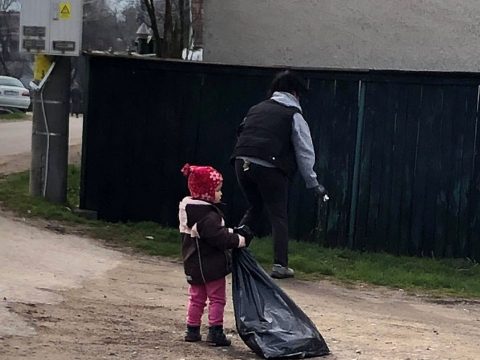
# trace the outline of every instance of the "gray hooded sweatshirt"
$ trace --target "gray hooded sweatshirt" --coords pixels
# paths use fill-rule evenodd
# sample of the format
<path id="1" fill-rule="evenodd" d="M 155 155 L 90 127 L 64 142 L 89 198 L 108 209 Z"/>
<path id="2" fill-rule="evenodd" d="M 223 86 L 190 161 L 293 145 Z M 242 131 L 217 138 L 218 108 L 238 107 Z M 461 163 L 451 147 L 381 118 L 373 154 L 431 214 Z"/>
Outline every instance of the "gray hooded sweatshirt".
<path id="1" fill-rule="evenodd" d="M 291 138 L 295 154 L 298 169 L 305 182 L 307 188 L 313 188 L 319 185 L 317 178 L 317 175 L 314 170 L 315 158 L 315 154 L 309 126 L 301 114 L 302 113 L 294 113 L 293 120 Z M 296 97 L 289 93 L 285 92 L 274 92 L 271 99 L 283 105 L 296 108 L 300 111 L 302 111 L 300 104 Z M 274 165 L 261 159 L 246 157 L 239 157 L 248 160 L 253 163 L 267 167 L 275 167 Z"/>

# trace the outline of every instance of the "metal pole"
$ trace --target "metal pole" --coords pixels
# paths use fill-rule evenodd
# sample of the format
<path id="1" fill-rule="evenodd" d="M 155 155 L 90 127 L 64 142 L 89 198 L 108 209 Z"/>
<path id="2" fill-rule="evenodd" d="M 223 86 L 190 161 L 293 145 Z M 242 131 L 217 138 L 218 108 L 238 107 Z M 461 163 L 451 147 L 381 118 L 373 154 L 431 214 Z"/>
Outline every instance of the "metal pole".
<path id="1" fill-rule="evenodd" d="M 35 91 L 33 99 L 32 144 L 32 152 L 30 176 L 30 195 L 35 196 L 40 196 L 53 203 L 65 203 L 67 190 L 69 122 L 70 83 L 71 63 L 70 57 L 56 57 L 53 71 L 41 89 Z"/>

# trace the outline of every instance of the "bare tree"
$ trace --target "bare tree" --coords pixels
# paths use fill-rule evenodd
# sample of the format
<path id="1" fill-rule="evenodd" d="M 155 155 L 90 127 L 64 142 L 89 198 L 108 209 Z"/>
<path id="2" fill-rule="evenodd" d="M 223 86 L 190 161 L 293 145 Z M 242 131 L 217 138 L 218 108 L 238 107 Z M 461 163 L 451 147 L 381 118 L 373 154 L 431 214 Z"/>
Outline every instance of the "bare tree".
<path id="1" fill-rule="evenodd" d="M 156 44 L 155 54 L 159 57 L 181 58 L 183 49 L 189 47 L 191 32 L 190 0 L 164 0 L 163 4 L 161 2 L 153 0 L 141 0 L 144 7 L 148 15 L 149 21 L 148 26 L 152 29 L 152 33 Z M 163 19 L 163 37 L 160 35 L 159 24 Z M 163 5 L 163 9 L 157 7 Z"/>
<path id="2" fill-rule="evenodd" d="M 10 12 L 19 5 L 16 0 L 0 0 L 0 15 L 2 20 L 0 26 L 0 64 L 2 68 L 2 72 L 6 75 L 10 75 L 10 72 L 7 63 L 11 56 L 11 31 L 12 33 L 11 25 Z"/>
<path id="3" fill-rule="evenodd" d="M 105 0 L 85 0 L 83 8 L 84 14 L 83 21 L 84 27 L 83 25 L 82 41 L 84 50 L 97 50 L 104 51 L 114 49 L 117 44 L 117 39 L 119 36 L 117 15 L 109 6 Z"/>
<path id="4" fill-rule="evenodd" d="M 162 55 L 162 41 L 159 30 L 157 20 L 157 14 L 155 2 L 154 0 L 142 0 L 147 12 L 150 21 L 149 25 L 152 31 L 156 46 L 155 47 L 155 52 L 156 56 L 161 57 Z M 168 3 L 171 3 L 171 0 L 167 0 Z"/>
<path id="5" fill-rule="evenodd" d="M 6 12 L 10 10 L 15 6 L 18 6 L 18 1 L 16 0 L 0 0 L 0 12 Z"/>

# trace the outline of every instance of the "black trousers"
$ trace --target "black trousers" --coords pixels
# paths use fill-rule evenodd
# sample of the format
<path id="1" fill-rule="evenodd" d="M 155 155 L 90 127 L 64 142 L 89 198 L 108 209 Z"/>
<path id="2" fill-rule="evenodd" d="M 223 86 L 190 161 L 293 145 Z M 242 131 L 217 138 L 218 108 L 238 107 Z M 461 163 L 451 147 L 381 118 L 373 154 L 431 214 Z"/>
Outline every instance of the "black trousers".
<path id="1" fill-rule="evenodd" d="M 242 191 L 250 206 L 241 220 L 240 225 L 246 224 L 256 233 L 261 226 L 260 222 L 262 218 L 262 216 L 264 206 L 272 226 L 272 233 L 274 248 L 274 263 L 284 266 L 288 266 L 288 217 L 287 210 L 288 188 L 288 178 L 282 171 L 277 168 L 270 168 L 250 163 L 248 170 L 243 169 L 244 161 L 240 159 L 236 159 L 235 164 L 235 168 L 237 179 Z"/>

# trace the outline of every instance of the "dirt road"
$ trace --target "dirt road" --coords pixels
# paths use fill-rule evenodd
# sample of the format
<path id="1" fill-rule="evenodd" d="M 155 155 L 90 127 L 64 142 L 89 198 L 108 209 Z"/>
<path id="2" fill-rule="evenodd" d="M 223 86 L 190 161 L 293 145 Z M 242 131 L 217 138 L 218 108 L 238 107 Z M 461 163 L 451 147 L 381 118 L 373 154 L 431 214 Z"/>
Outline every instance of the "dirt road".
<path id="1" fill-rule="evenodd" d="M 236 335 L 231 301 L 227 306 L 225 327 L 234 341 L 229 349 L 211 348 L 204 343 L 189 344 L 182 341 L 183 336 L 187 288 L 180 264 L 166 259 L 136 255 L 106 247 L 102 242 L 77 236 L 59 234 L 46 229 L 44 221 L 33 224 L 0 212 L 0 360 L 31 359 L 35 360 L 96 359 L 252 359 L 256 358 Z M 454 359 L 480 359 L 480 303 L 444 300 L 436 302 L 398 290 L 360 286 L 346 288 L 328 281 L 306 282 L 294 280 L 283 280 L 279 283 L 293 299 L 313 320 L 324 337 L 332 352 L 326 359 L 370 359 Z"/>
<path id="2" fill-rule="evenodd" d="M 203 344 L 187 344 L 182 341 L 187 290 L 180 264 L 163 259 L 126 254 L 103 246 L 100 242 L 70 235 L 61 235 L 33 227 L 21 221 L 1 217 L 0 222 L 0 284 L 4 307 L 8 310 L 8 318 L 0 317 L 0 358 L 5 359 L 191 359 L 255 359 L 254 355 L 245 346 L 235 332 L 231 301 L 227 307 L 226 328 L 233 338 L 233 346 L 227 350 L 211 348 Z M 280 282 L 288 293 L 314 321 L 332 350 L 332 355 L 326 359 L 478 359 L 480 348 L 478 342 L 480 319 L 480 307 L 479 303 L 453 302 L 435 303 L 407 295 L 403 292 L 363 287 L 347 288 L 325 281 L 312 283 L 293 280 Z"/>

